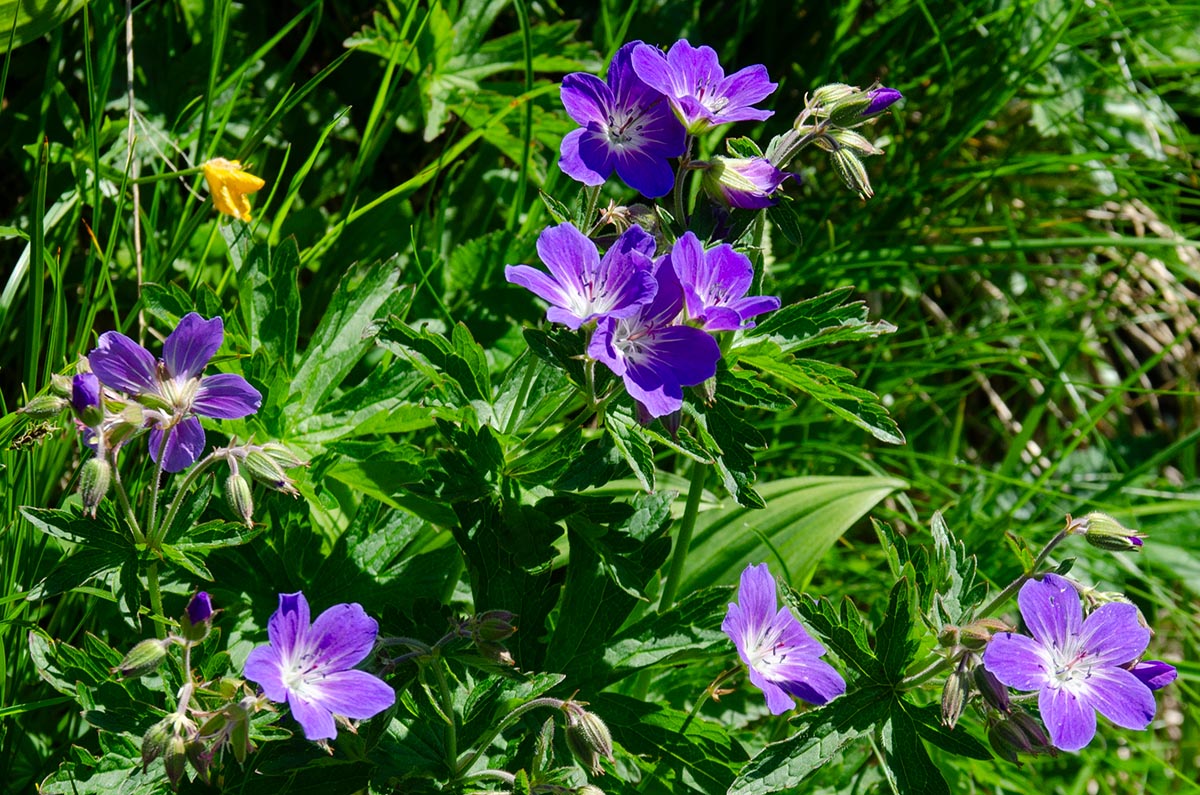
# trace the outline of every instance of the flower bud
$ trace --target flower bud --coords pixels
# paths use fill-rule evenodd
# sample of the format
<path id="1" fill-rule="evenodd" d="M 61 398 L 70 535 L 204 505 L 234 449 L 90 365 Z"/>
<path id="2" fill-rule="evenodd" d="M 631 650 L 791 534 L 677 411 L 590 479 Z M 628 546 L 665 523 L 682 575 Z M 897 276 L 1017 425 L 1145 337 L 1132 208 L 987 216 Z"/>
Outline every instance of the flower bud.
<path id="1" fill-rule="evenodd" d="M 1073 522 L 1069 525 L 1069 532 L 1082 532 L 1087 542 L 1098 548 L 1113 551 L 1140 551 L 1145 534 L 1126 528 L 1109 515 L 1099 512 L 1091 512 L 1081 519 Z"/>
<path id="2" fill-rule="evenodd" d="M 947 624 L 939 632 L 937 638 L 938 644 L 944 648 L 952 648 L 958 645 L 960 637 L 960 631 L 959 627 L 955 625 Z"/>
<path id="3" fill-rule="evenodd" d="M 1010 719 L 1023 734 L 1031 752 L 1037 754 L 1049 753 L 1054 756 L 1057 752 L 1051 743 L 1042 725 L 1037 720 L 1027 713 L 1018 711 L 1013 714 Z"/>
<path id="4" fill-rule="evenodd" d="M 1178 675 L 1176 668 L 1164 662 L 1156 660 L 1150 660 L 1134 663 L 1129 669 L 1137 678 L 1151 690 L 1158 690 L 1174 681 Z"/>
<path id="5" fill-rule="evenodd" d="M 971 679 L 966 655 L 960 661 L 955 671 L 948 676 L 943 691 L 941 699 L 941 716 L 943 724 L 952 731 L 961 716 L 969 695 Z"/>
<path id="6" fill-rule="evenodd" d="M 868 117 L 878 115 L 887 109 L 893 104 L 904 97 L 899 90 L 889 87 L 879 86 L 868 91 L 867 95 L 870 101 L 866 108 L 862 111 L 861 116 Z"/>
<path id="7" fill-rule="evenodd" d="M 995 676 L 982 665 L 977 665 L 973 671 L 975 686 L 988 704 L 999 711 L 1007 713 L 1011 712 L 1011 703 L 1007 689 L 1003 686 Z"/>
<path id="8" fill-rule="evenodd" d="M 210 595 L 206 592 L 200 591 L 194 595 L 188 604 L 185 613 L 180 622 L 182 635 L 187 640 L 193 643 L 198 643 L 204 640 L 207 636 L 211 627 L 211 619 L 213 611 Z"/>
<path id="9" fill-rule="evenodd" d="M 770 197 L 792 174 L 778 170 L 766 157 L 736 158 L 714 156 L 703 174 L 702 183 L 705 190 L 713 200 L 726 206 L 744 209 L 760 209 L 772 206 L 777 202 Z"/>
<path id="10" fill-rule="evenodd" d="M 470 623 L 471 638 L 477 642 L 500 642 L 512 636 L 517 631 L 517 627 L 512 623 L 516 618 L 515 614 L 505 610 L 491 610 L 475 616 Z"/>
<path id="11" fill-rule="evenodd" d="M 147 770 L 150 763 L 165 753 L 168 743 L 174 732 L 173 718 L 169 717 L 151 726 L 144 735 L 141 747 L 141 755 L 143 763 L 143 774 Z"/>
<path id="12" fill-rule="evenodd" d="M 68 401 L 61 397 L 50 394 L 43 394 L 33 398 L 23 407 L 19 409 L 18 413 L 24 414 L 33 419 L 40 420 L 50 419 L 59 415 L 68 405 Z"/>
<path id="13" fill-rule="evenodd" d="M 987 732 L 988 740 L 994 751 L 1002 758 L 1008 761 L 1019 764 L 1019 754 L 1028 753 L 1031 749 L 1025 735 L 1007 718 L 990 725 Z"/>
<path id="14" fill-rule="evenodd" d="M 253 526 L 253 500 L 249 483 L 239 472 L 232 472 L 225 481 L 225 496 L 228 505 L 235 515 L 239 516 L 249 528 Z"/>
<path id="15" fill-rule="evenodd" d="M 111 483 L 111 467 L 106 459 L 99 457 L 92 457 L 85 462 L 81 470 L 79 481 L 79 492 L 85 513 L 95 518 L 98 505 L 106 495 Z"/>
<path id="16" fill-rule="evenodd" d="M 960 629 L 960 640 L 963 646 L 973 651 L 978 651 L 983 649 L 991 639 L 995 632 L 1012 631 L 1012 627 L 1001 620 L 988 618 L 975 620 Z"/>
<path id="17" fill-rule="evenodd" d="M 175 789 L 183 775 L 187 759 L 187 744 L 183 737 L 178 734 L 174 734 L 168 738 L 163 755 L 164 768 L 171 787 Z"/>
<path id="18" fill-rule="evenodd" d="M 602 719 L 570 700 L 562 705 L 567 714 L 567 725 L 565 733 L 568 746 L 580 764 L 595 775 L 602 775 L 604 771 L 600 759 L 613 760 L 613 750 L 611 734 Z"/>
<path id="19" fill-rule="evenodd" d="M 828 132 L 827 136 L 837 143 L 839 147 L 848 149 L 858 156 L 870 156 L 882 154 L 883 150 L 878 148 L 862 135 L 852 130 L 846 129 L 835 129 Z"/>
<path id="20" fill-rule="evenodd" d="M 148 639 L 137 643 L 114 670 L 127 678 L 136 678 L 154 672 L 166 656 L 170 641 L 163 639 Z"/>
<path id="21" fill-rule="evenodd" d="M 251 477 L 272 489 L 289 494 L 294 497 L 299 493 L 295 487 L 295 482 L 285 470 L 304 464 L 294 457 L 287 458 L 270 454 L 265 447 L 257 448 L 251 447 L 241 462 Z"/>
<path id="22" fill-rule="evenodd" d="M 72 378 L 58 373 L 51 374 L 50 391 L 63 398 L 70 398 L 72 390 Z"/>
<path id="23" fill-rule="evenodd" d="M 835 169 L 849 188 L 857 192 L 864 200 L 873 197 L 873 190 L 870 185 L 869 178 L 859 158 L 847 149 L 837 148 L 831 154 L 831 159 Z"/>
<path id="24" fill-rule="evenodd" d="M 575 795 L 605 795 L 604 791 L 592 784 L 586 784 L 574 790 Z"/>

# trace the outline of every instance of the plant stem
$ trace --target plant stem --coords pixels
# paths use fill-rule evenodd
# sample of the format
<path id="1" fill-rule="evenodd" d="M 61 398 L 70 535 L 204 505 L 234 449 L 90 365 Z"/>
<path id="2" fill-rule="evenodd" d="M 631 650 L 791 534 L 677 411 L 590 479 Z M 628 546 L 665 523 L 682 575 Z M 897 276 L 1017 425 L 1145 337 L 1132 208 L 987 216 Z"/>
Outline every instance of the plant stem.
<path id="1" fill-rule="evenodd" d="M 536 367 L 536 363 L 534 355 L 530 350 L 525 353 L 529 360 L 526 366 L 517 398 L 513 404 L 509 415 L 505 423 L 504 431 L 505 435 L 511 435 L 516 429 L 518 417 L 522 408 L 528 400 Z"/>
<path id="2" fill-rule="evenodd" d="M 457 730 L 454 712 L 453 698 L 446 678 L 442 659 L 438 657 L 433 660 L 431 667 L 437 681 L 447 721 L 445 736 L 447 760 L 447 767 L 457 778 Z"/>
<path id="3" fill-rule="evenodd" d="M 1052 550 L 1068 536 L 1068 530 L 1064 529 L 1048 542 L 1039 554 L 1029 570 L 1023 573 L 1018 577 L 977 612 L 976 617 L 984 617 L 1012 597 L 1023 584 L 1036 574 Z"/>
<path id="4" fill-rule="evenodd" d="M 131 184 L 145 184 L 188 176 L 203 172 L 203 167 L 194 167 L 186 169 L 141 177 L 131 180 Z"/>
<path id="5" fill-rule="evenodd" d="M 163 472 L 163 464 L 166 447 L 173 429 L 169 427 L 163 434 L 160 444 L 154 469 L 151 491 L 148 509 L 147 534 L 147 539 L 152 549 L 156 549 L 161 541 L 156 530 L 156 523 L 157 505 Z"/>
<path id="6" fill-rule="evenodd" d="M 597 222 L 592 220 L 596 212 L 599 196 L 602 186 L 590 186 L 585 189 L 586 202 L 585 207 L 581 221 L 581 228 L 585 230 L 587 235 L 589 235 L 596 230 Z"/>
<path id="7" fill-rule="evenodd" d="M 680 584 L 697 517 L 709 464 L 693 461 L 689 490 L 685 508 L 676 537 L 670 569 L 660 597 L 658 612 L 661 614 L 672 607 Z"/>
<path id="8" fill-rule="evenodd" d="M 114 459 L 110 463 L 113 474 L 113 481 L 118 501 L 121 505 L 133 536 L 135 543 L 140 544 L 146 543 L 146 538 L 141 529 L 121 479 L 120 471 Z"/>
<path id="9" fill-rule="evenodd" d="M 160 639 L 165 638 L 165 628 L 162 622 L 154 619 L 163 617 L 162 602 L 158 571 L 158 561 L 152 561 L 149 565 L 146 572 L 147 580 L 147 588 L 149 592 L 152 617 L 154 623 L 156 636 Z"/>
<path id="10" fill-rule="evenodd" d="M 495 740 L 501 732 L 513 724 L 519 718 L 526 713 L 538 707 L 548 707 L 558 709 L 562 709 L 564 702 L 560 699 L 548 697 L 542 697 L 527 702 L 518 706 L 500 720 L 492 730 L 481 738 L 469 755 L 458 765 L 454 777 L 455 781 L 461 779 L 470 769 L 480 756 Z"/>
<path id="11" fill-rule="evenodd" d="M 184 498 L 201 474 L 214 464 L 217 460 L 213 452 L 192 466 L 187 473 L 165 514 L 160 528 L 151 528 L 151 536 L 152 542 L 155 547 L 164 541 L 166 534 L 173 523 Z"/>
<path id="12" fill-rule="evenodd" d="M 689 134 L 685 140 L 685 150 L 679 161 L 673 193 L 673 206 L 676 217 L 676 224 L 681 231 L 688 227 L 685 209 L 685 176 L 689 170 L 691 150 L 693 143 L 693 136 Z"/>

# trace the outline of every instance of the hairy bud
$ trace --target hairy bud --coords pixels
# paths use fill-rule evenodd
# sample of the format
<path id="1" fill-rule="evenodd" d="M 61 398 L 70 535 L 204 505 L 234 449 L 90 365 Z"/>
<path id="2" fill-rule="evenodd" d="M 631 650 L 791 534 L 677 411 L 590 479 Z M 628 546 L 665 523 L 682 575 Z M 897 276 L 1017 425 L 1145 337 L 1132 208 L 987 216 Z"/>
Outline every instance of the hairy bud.
<path id="1" fill-rule="evenodd" d="M 111 482 L 111 467 L 105 458 L 93 457 L 86 461 L 81 470 L 79 480 L 79 492 L 85 513 L 93 517 L 96 515 L 97 508 L 108 492 Z"/>
<path id="2" fill-rule="evenodd" d="M 567 725 L 565 733 L 568 746 L 579 762 L 594 775 L 602 775 L 604 770 L 601 764 L 601 759 L 613 760 L 613 750 L 611 734 L 602 719 L 570 700 L 562 705 L 567 715 Z"/>
<path id="3" fill-rule="evenodd" d="M 137 643 L 114 670 L 126 678 L 136 678 L 154 672 L 166 656 L 170 640 L 148 639 Z"/>

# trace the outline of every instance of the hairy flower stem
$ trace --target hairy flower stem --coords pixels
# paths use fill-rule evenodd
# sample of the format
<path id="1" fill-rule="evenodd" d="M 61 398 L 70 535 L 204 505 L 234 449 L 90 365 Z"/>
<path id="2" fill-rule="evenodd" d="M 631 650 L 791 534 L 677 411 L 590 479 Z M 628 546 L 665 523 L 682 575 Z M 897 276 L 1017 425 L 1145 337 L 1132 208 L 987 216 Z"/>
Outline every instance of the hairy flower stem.
<path id="1" fill-rule="evenodd" d="M 1022 585 L 1037 574 L 1052 550 L 1069 535 L 1069 531 L 1064 529 L 1051 539 L 1040 552 L 1029 569 L 1019 576 L 976 612 L 975 618 L 983 618 L 1005 603 L 1019 590 Z M 939 656 L 921 670 L 904 678 L 898 685 L 901 690 L 910 689 L 927 681 L 953 665 L 958 655 L 952 655 L 948 657 Z"/>
<path id="2" fill-rule="evenodd" d="M 152 561 L 148 566 L 146 571 L 147 587 L 149 594 L 152 620 L 154 624 L 156 637 L 160 639 L 165 638 L 166 634 L 164 624 L 159 620 L 163 615 L 161 591 L 160 587 L 157 561 Z"/>
<path id="3" fill-rule="evenodd" d="M 150 542 L 155 548 L 165 540 L 165 536 L 174 521 L 184 499 L 201 474 L 214 464 L 217 460 L 213 453 L 211 453 L 192 466 L 188 471 L 175 496 L 164 515 L 162 525 L 158 528 L 151 528 L 150 535 Z"/>
<path id="4" fill-rule="evenodd" d="M 660 614 L 674 606 L 675 599 L 682 577 L 689 548 L 697 517 L 709 465 L 703 462 L 693 461 L 689 490 L 684 512 L 676 536 L 670 569 L 660 597 L 658 610 Z"/>
<path id="5" fill-rule="evenodd" d="M 147 540 L 152 549 L 157 549 L 162 539 L 156 529 L 157 507 L 163 473 L 166 448 L 173 428 L 169 428 L 163 433 L 157 456 L 157 462 L 153 470 L 151 491 L 148 508 L 148 519 L 146 524 L 147 532 Z"/>
<path id="6" fill-rule="evenodd" d="M 673 199 L 673 206 L 676 217 L 676 223 L 679 229 L 687 229 L 686 209 L 685 205 L 686 175 L 689 171 L 694 136 L 688 135 L 685 140 L 684 152 L 679 161 L 672 195 Z"/>
<path id="7" fill-rule="evenodd" d="M 120 469 L 115 465 L 116 461 L 109 461 L 112 467 L 114 488 L 118 501 L 121 505 L 133 536 L 135 543 L 140 544 L 146 543 L 147 539 L 142 531 L 121 479 Z"/>
<path id="8" fill-rule="evenodd" d="M 603 185 L 596 186 L 590 186 L 585 189 L 586 203 L 580 227 L 587 230 L 589 236 L 594 232 L 599 225 L 599 221 L 593 219 L 597 212 L 598 200 Z"/>
<path id="9" fill-rule="evenodd" d="M 482 737 L 471 752 L 457 766 L 452 780 L 456 781 L 468 776 L 470 769 L 479 758 L 503 731 L 513 724 L 524 714 L 538 707 L 545 707 L 557 709 L 562 709 L 564 702 L 560 699 L 549 697 L 542 697 L 527 702 L 516 707 L 496 724 L 493 729 Z"/>

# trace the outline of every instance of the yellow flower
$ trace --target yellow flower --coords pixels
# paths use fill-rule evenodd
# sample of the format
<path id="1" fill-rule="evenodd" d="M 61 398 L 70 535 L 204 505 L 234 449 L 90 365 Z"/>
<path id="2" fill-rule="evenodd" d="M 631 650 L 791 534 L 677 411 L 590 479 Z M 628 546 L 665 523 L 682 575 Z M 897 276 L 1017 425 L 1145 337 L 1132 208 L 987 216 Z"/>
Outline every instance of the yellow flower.
<path id="1" fill-rule="evenodd" d="M 247 196 L 261 189 L 265 184 L 264 180 L 243 171 L 239 161 L 231 161 L 224 158 L 213 158 L 202 164 L 202 169 L 216 208 L 220 212 L 247 222 L 251 220 L 250 213 L 250 205 Z"/>

